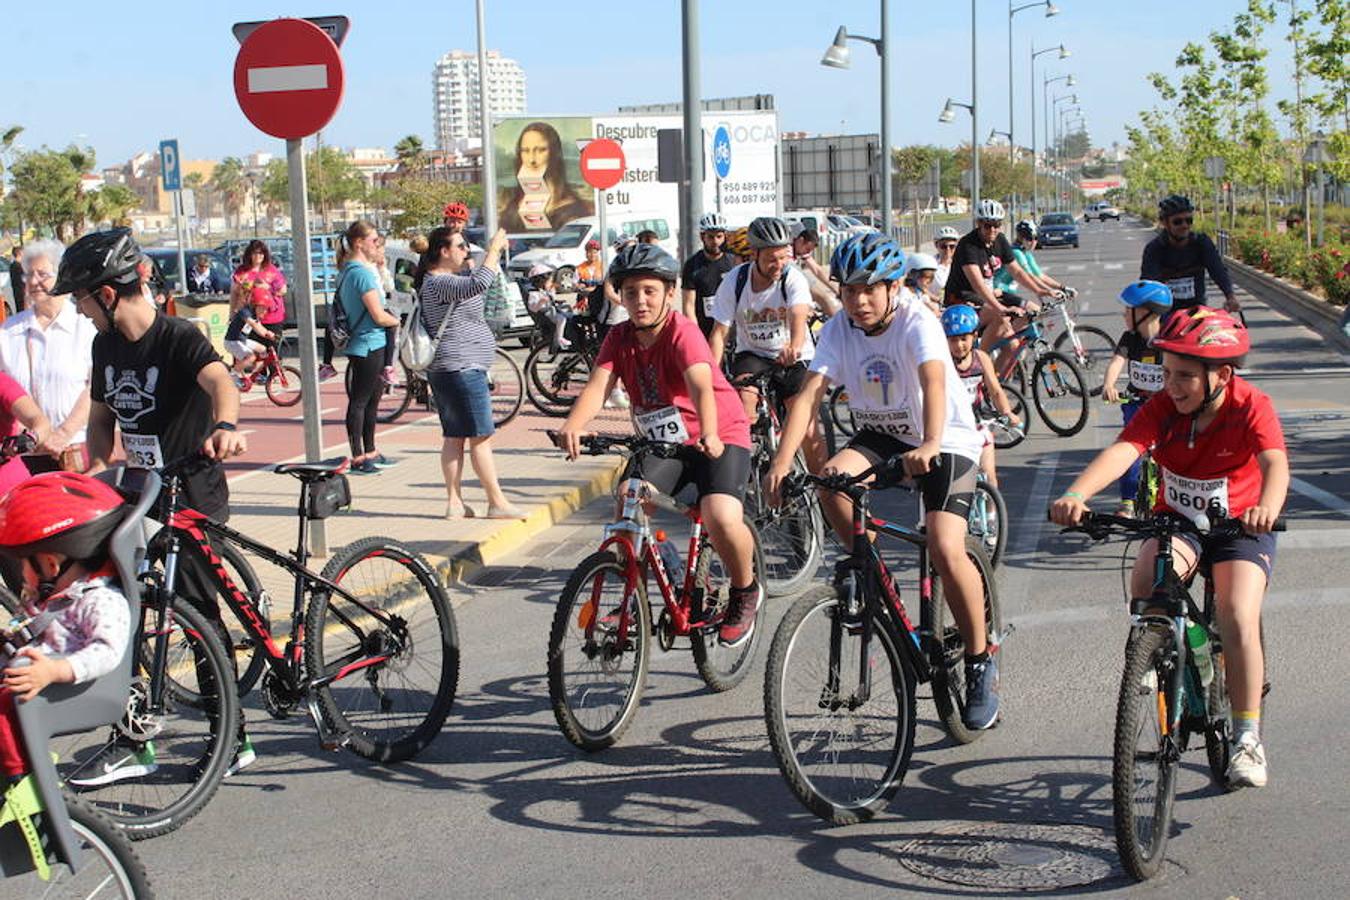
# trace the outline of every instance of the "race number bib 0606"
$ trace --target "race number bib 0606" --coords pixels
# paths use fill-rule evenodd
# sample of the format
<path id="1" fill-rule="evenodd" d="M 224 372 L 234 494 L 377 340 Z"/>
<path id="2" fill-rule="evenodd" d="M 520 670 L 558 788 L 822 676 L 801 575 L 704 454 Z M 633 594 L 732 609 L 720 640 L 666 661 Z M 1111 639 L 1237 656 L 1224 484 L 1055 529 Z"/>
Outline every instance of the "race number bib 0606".
<path id="1" fill-rule="evenodd" d="M 1226 515 L 1229 508 L 1228 481 L 1227 477 L 1212 479 L 1192 479 L 1183 477 L 1162 468 L 1165 503 L 1175 511 L 1188 516 L 1218 508 Z"/>
<path id="2" fill-rule="evenodd" d="M 786 325 L 780 320 L 746 323 L 746 330 L 749 342 L 754 347 L 767 351 L 780 351 L 787 343 L 788 331 Z"/>
<path id="3" fill-rule="evenodd" d="M 158 435 L 146 435 L 123 432 L 122 437 L 124 449 L 129 462 L 133 466 L 152 469 L 159 469 L 164 465 L 164 461 Z"/>
<path id="4" fill-rule="evenodd" d="M 1129 364 L 1129 382 L 1131 387 L 1137 390 L 1152 393 L 1156 393 L 1162 390 L 1163 384 L 1162 365 L 1155 363 L 1147 363 L 1131 360 Z"/>
<path id="5" fill-rule="evenodd" d="M 655 441 L 682 444 L 689 440 L 689 435 L 677 408 L 672 405 L 643 413 L 636 413 L 634 417 L 639 431 L 643 437 Z"/>
<path id="6" fill-rule="evenodd" d="M 1194 299 L 1196 295 L 1195 290 L 1195 279 L 1191 277 L 1168 280 L 1167 284 L 1171 290 L 1174 300 L 1185 300 Z"/>
<path id="7" fill-rule="evenodd" d="M 858 428 L 886 434 L 899 438 L 920 439 L 919 433 L 911 411 L 908 407 L 897 409 L 875 410 L 852 409 L 852 414 Z"/>

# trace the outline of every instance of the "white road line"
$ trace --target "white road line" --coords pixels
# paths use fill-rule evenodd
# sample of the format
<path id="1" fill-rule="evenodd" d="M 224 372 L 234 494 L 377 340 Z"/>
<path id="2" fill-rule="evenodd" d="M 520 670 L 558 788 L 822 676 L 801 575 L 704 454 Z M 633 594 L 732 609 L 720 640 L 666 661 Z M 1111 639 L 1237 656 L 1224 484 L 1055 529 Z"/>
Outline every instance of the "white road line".
<path id="1" fill-rule="evenodd" d="M 1046 528 L 1046 511 L 1060 459 L 1060 452 L 1054 452 L 1043 458 L 1038 466 L 1024 514 L 1018 518 L 1017 528 L 1006 551 L 1010 559 L 1028 559 L 1036 551 L 1041 540 L 1048 532 Z M 1017 568 L 1013 562 L 1010 567 L 1011 575 L 1005 583 L 1005 589 L 1002 593 L 1002 606 L 1009 616 L 1024 608 L 1036 570 L 1029 568 Z"/>
<path id="2" fill-rule="evenodd" d="M 1290 485 L 1293 490 L 1320 505 L 1337 513 L 1350 520 L 1350 503 L 1344 499 L 1320 488 L 1300 478 L 1291 478 Z"/>
<path id="3" fill-rule="evenodd" d="M 1064 267 L 1067 272 L 1074 272 L 1085 271 L 1087 267 L 1086 264 L 1076 263 L 1068 264 Z"/>
<path id="4" fill-rule="evenodd" d="M 1029 628 L 1091 622 L 1116 622 L 1124 629 L 1129 625 L 1125 602 L 1122 596 L 1119 604 L 1109 604 L 1050 609 L 1018 616 L 1015 623 L 1019 630 Z M 1280 609 L 1296 607 L 1321 607 L 1350 605 L 1350 588 L 1327 588 L 1310 590 L 1268 592 L 1263 605 L 1267 608 L 1273 604 Z"/>
<path id="5" fill-rule="evenodd" d="M 331 412 L 335 412 L 338 408 L 335 407 L 331 408 L 325 408 L 320 410 L 320 418 L 325 415 Z M 303 421 L 305 415 L 301 414 L 300 415 L 289 417 L 289 421 Z"/>
<path id="6" fill-rule="evenodd" d="M 1320 550 L 1350 547 L 1350 529 L 1303 529 L 1291 531 L 1277 535 L 1277 545 L 1280 552 L 1291 549 L 1304 550 Z"/>
<path id="7" fill-rule="evenodd" d="M 1112 271 L 1124 269 L 1124 263 L 1107 263 L 1102 266 L 1102 269 Z"/>

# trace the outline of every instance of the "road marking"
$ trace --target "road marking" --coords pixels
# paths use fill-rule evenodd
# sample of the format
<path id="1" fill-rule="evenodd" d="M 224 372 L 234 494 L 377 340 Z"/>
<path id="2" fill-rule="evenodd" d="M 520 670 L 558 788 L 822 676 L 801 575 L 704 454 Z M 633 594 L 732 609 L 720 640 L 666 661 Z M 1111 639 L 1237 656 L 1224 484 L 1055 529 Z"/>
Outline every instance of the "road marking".
<path id="1" fill-rule="evenodd" d="M 1124 263 L 1106 263 L 1101 267 L 1105 270 L 1111 271 L 1120 270 L 1124 268 Z"/>
<path id="2" fill-rule="evenodd" d="M 1073 272 L 1085 271 L 1087 267 L 1086 264 L 1078 263 L 1074 263 L 1072 264 L 1067 264 L 1064 271 Z"/>
<path id="3" fill-rule="evenodd" d="M 1009 559 L 1028 559 L 1037 549 L 1042 538 L 1048 533 L 1045 527 L 1045 514 L 1060 458 L 1060 452 L 1056 451 L 1045 457 L 1038 466 L 1024 513 L 1019 519 L 1018 526 L 1006 551 Z M 1036 570 L 1025 567 L 1017 568 L 1014 563 L 1012 575 L 1008 580 L 1007 589 L 1003 594 L 1003 609 L 1015 611 L 1023 608 Z"/>
<path id="4" fill-rule="evenodd" d="M 1322 489 L 1300 478 L 1295 478 L 1290 479 L 1290 486 L 1296 492 L 1326 508 L 1331 510 L 1350 520 L 1350 503 L 1340 497 Z"/>
<path id="5" fill-rule="evenodd" d="M 1073 623 L 1106 622 L 1117 622 L 1125 629 L 1129 621 L 1123 596 L 1119 604 L 1059 608 L 1018 615 L 1015 624 L 1019 630 L 1047 626 L 1060 626 Z M 1281 609 L 1297 607 L 1322 607 L 1350 605 L 1350 589 L 1325 588 L 1310 590 L 1268 592 L 1263 605 L 1269 607 L 1272 603 Z"/>
<path id="6" fill-rule="evenodd" d="M 1277 547 L 1282 551 L 1291 549 L 1302 550 L 1313 550 L 1336 549 L 1350 547 L 1350 529 L 1338 528 L 1340 529 L 1301 529 L 1279 534 L 1277 538 Z"/>
<path id="7" fill-rule="evenodd" d="M 334 412 L 337 410 L 336 406 L 331 408 L 325 408 L 321 409 L 319 414 L 321 419 L 326 413 Z M 305 415 L 301 414 L 296 416 L 289 417 L 288 421 L 303 421 Z"/>
<path id="8" fill-rule="evenodd" d="M 248 89 L 250 93 L 261 93 L 312 90 L 324 90 L 328 88 L 328 68 L 326 64 L 250 68 L 248 72 Z"/>

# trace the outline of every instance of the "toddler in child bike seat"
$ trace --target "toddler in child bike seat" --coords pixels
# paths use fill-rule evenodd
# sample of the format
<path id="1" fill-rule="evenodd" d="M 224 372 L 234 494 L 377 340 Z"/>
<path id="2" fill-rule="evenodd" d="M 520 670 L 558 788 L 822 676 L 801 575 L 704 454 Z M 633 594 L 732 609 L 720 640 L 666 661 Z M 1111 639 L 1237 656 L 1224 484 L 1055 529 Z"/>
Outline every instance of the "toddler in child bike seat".
<path id="1" fill-rule="evenodd" d="M 22 612 L 3 629 L 3 683 L 0 687 L 0 767 L 12 783 L 29 771 L 17 722 L 15 700 L 30 700 L 52 683 L 83 683 L 113 671 L 124 656 L 131 632 L 130 611 L 108 554 L 108 540 L 125 515 L 126 503 L 117 491 L 97 479 L 77 473 L 53 472 L 30 477 L 0 500 L 0 551 L 23 562 Z M 28 665 L 14 664 L 24 658 Z"/>

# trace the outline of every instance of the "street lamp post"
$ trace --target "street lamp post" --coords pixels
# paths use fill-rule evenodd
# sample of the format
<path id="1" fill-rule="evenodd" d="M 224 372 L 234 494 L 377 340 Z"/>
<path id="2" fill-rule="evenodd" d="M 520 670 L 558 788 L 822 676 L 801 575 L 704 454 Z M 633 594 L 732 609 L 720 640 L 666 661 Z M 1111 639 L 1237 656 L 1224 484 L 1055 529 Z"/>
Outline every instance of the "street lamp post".
<path id="1" fill-rule="evenodd" d="M 945 124 L 953 121 L 955 117 L 955 107 L 961 107 L 967 109 L 972 117 L 972 133 L 971 138 L 972 160 L 971 189 L 971 214 L 974 215 L 980 192 L 980 173 L 977 134 L 975 130 L 975 104 L 956 101 L 948 97 L 938 117 L 938 121 Z"/>
<path id="2" fill-rule="evenodd" d="M 1069 127 L 1077 116 L 1079 122 L 1086 121 L 1081 118 L 1081 108 L 1076 106 L 1067 106 L 1059 112 L 1057 123 L 1058 127 L 1058 146 L 1060 150 L 1060 168 L 1063 187 L 1060 189 L 1067 194 L 1072 183 L 1069 174 L 1069 158 L 1064 152 L 1064 146 L 1069 133 Z"/>
<path id="3" fill-rule="evenodd" d="M 1076 102 L 1076 95 L 1063 95 L 1055 98 L 1046 105 L 1046 134 L 1047 152 L 1053 152 L 1055 161 L 1056 195 L 1055 200 L 1059 200 L 1059 195 L 1063 193 L 1062 155 L 1058 143 L 1059 139 L 1058 122 L 1058 108 L 1060 103 L 1066 100 Z"/>
<path id="4" fill-rule="evenodd" d="M 250 184 L 250 192 L 252 200 L 253 214 L 253 235 L 256 239 L 259 234 L 257 197 L 257 182 L 260 174 L 256 172 L 248 172 L 245 177 L 247 178 Z"/>
<path id="5" fill-rule="evenodd" d="M 1304 163 L 1310 163 L 1316 166 L 1316 178 L 1318 209 L 1317 246 L 1323 246 L 1325 217 L 1325 185 L 1323 165 L 1332 159 L 1328 151 L 1325 133 L 1319 130 L 1307 147 L 1303 159 Z M 1305 220 L 1311 221 L 1311 209 L 1305 209 Z"/>
<path id="6" fill-rule="evenodd" d="M 881 146 L 882 151 L 881 180 L 881 216 L 883 233 L 890 235 L 892 218 L 892 165 L 889 92 L 889 0 L 880 0 L 880 37 L 874 38 L 850 34 L 845 26 L 838 27 L 834 41 L 822 57 L 821 64 L 833 68 L 847 69 L 851 66 L 850 52 L 846 41 L 855 40 L 872 44 L 880 58 Z"/>
<path id="7" fill-rule="evenodd" d="M 1010 163 L 1015 163 L 1015 142 L 1011 135 L 1015 133 L 1014 108 L 1014 96 L 1013 81 L 1014 77 L 1013 56 L 1013 19 L 1016 13 L 1041 6 L 1046 8 L 1045 16 L 1048 18 L 1056 15 L 1061 11 L 1049 0 L 1042 0 L 1014 7 L 1014 0 L 1009 0 L 1008 29 L 1008 95 L 1009 117 L 1009 147 Z M 1035 162 L 1033 152 L 1033 183 Z"/>
<path id="8" fill-rule="evenodd" d="M 1046 53 L 1058 51 L 1060 60 L 1067 58 L 1072 54 L 1061 44 L 1057 47 L 1051 47 L 1036 51 L 1033 44 L 1031 55 L 1031 84 L 1029 92 L 1031 101 L 1032 162 L 1033 168 L 1033 208 L 1039 208 L 1039 194 L 1036 173 L 1037 149 L 1036 118 L 1034 96 L 1034 83 L 1035 61 L 1037 57 Z M 1076 84 L 1072 74 L 1057 77 L 1055 81 L 1067 79 L 1067 86 L 1072 87 Z M 1044 102 L 1041 108 L 1045 109 Z"/>

